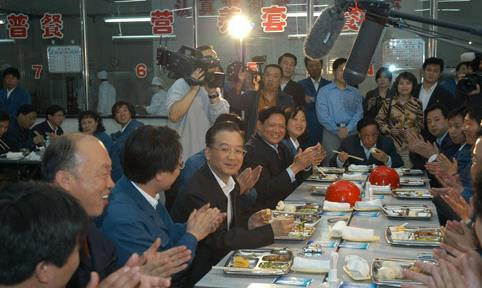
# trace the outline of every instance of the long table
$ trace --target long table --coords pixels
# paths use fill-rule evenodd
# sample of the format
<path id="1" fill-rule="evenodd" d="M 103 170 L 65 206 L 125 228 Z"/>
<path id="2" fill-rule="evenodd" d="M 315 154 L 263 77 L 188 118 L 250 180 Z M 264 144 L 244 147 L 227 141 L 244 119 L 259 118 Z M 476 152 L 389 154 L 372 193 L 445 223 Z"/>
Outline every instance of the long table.
<path id="1" fill-rule="evenodd" d="M 338 250 L 339 257 L 338 264 L 338 278 L 340 281 L 354 282 L 343 271 L 344 260 L 345 256 L 354 254 L 363 257 L 370 263 L 374 257 L 405 258 L 416 258 L 423 253 L 429 253 L 433 250 L 430 248 L 406 247 L 390 246 L 385 239 L 385 230 L 390 225 L 399 225 L 407 222 L 412 226 L 440 227 L 435 207 L 431 200 L 400 200 L 389 195 L 384 195 L 381 200 L 383 204 L 408 204 L 427 205 L 432 209 L 433 215 L 429 220 L 410 220 L 412 221 L 388 219 L 380 210 L 380 215 L 376 217 L 352 216 L 349 226 L 374 229 L 376 235 L 380 236 L 380 241 L 370 243 L 368 249 L 364 250 L 360 249 L 337 248 L 324 248 L 324 254 L 318 259 L 329 259 L 332 250 Z M 223 270 L 215 270 L 213 269 L 197 283 L 195 287 L 274 287 L 272 283 L 276 276 L 256 276 L 234 275 L 225 274 Z M 290 201 L 311 202 L 315 202 L 320 203 L 324 200 L 324 196 L 312 196 L 312 185 L 319 185 L 319 183 L 304 181 L 286 200 Z M 276 240 L 273 244 L 266 247 L 286 247 L 292 250 L 295 255 L 299 253 L 305 245 L 307 241 L 284 241 Z M 291 271 L 286 275 L 289 276 L 310 278 L 314 280 L 309 287 L 319 287 L 325 279 L 326 274 L 309 274 L 299 273 Z M 332 215 L 327 215 L 324 213 L 311 240 L 326 240 L 327 236 L 322 234 L 322 230 L 327 230 L 321 225 L 326 225 L 326 218 L 337 217 Z M 230 254 L 230 253 L 216 265 L 224 266 Z M 365 281 L 365 283 L 370 283 L 370 281 Z"/>

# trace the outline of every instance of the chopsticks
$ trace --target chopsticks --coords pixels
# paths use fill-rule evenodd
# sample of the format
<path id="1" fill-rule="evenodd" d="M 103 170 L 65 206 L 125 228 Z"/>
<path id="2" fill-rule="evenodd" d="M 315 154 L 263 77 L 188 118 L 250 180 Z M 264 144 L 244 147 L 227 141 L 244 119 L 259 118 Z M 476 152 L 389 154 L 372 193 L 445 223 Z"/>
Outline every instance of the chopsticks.
<path id="1" fill-rule="evenodd" d="M 351 158 L 361 161 L 365 161 L 364 160 L 363 158 L 348 154 L 348 157 Z M 335 150 L 333 150 L 331 151 L 337 154 L 343 153 L 342 152 Z"/>

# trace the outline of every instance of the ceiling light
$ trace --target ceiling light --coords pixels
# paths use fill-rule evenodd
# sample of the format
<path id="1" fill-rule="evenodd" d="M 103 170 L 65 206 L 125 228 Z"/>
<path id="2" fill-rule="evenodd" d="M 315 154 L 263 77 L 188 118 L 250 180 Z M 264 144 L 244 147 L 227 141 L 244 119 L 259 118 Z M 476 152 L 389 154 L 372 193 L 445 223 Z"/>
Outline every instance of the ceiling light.
<path id="1" fill-rule="evenodd" d="M 245 38 L 253 28 L 254 24 L 248 20 L 245 16 L 241 15 L 236 15 L 231 18 L 228 23 L 228 31 L 231 36 L 235 38 L 241 39 L 241 40 Z"/>
<path id="2" fill-rule="evenodd" d="M 112 40 L 128 40 L 126 39 L 133 40 L 147 40 L 145 39 L 153 40 L 157 40 L 155 39 L 161 40 L 161 35 L 115 35 L 117 36 L 112 36 Z M 162 39 L 169 38 L 176 38 L 176 35 L 172 34 L 163 34 L 162 37 Z"/>
<path id="3" fill-rule="evenodd" d="M 148 0 L 114 0 L 115 3 L 125 3 L 140 2 L 145 2 Z"/>
<path id="4" fill-rule="evenodd" d="M 0 43 L 13 43 L 16 41 L 13 39 L 0 39 Z"/>
<path id="5" fill-rule="evenodd" d="M 0 21 L 0 25 L 5 24 L 5 20 L 1 19 Z"/>
<path id="6" fill-rule="evenodd" d="M 114 17 L 106 18 L 105 17 L 104 22 L 109 23 L 114 23 L 141 22 L 150 22 L 150 17 L 146 17 L 142 16 L 140 17 Z"/>

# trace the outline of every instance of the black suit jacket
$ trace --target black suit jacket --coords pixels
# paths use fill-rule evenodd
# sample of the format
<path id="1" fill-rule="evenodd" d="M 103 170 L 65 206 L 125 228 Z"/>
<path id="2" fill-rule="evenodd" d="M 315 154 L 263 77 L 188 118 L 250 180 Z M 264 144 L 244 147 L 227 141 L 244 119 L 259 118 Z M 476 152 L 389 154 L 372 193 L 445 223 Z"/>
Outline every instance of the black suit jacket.
<path id="1" fill-rule="evenodd" d="M 443 153 L 447 158 L 452 159 L 455 155 L 460 147 L 460 145 L 458 144 L 453 143 L 453 142 L 448 133 L 447 133 L 443 139 L 440 145 L 436 144 L 439 149 L 440 153 Z M 424 165 L 426 164 L 427 159 L 415 153 L 411 153 L 410 156 L 414 168 L 421 169 L 425 169 Z M 439 187 L 440 187 L 440 184 L 436 181 L 432 181 L 430 186 Z M 435 138 L 432 142 L 431 143 L 435 142 Z M 430 174 L 429 177 L 433 177 Z"/>
<path id="2" fill-rule="evenodd" d="M 254 212 L 262 209 L 269 208 L 274 209 L 279 201 L 284 199 L 302 182 L 312 173 L 308 171 L 301 172 L 296 175 L 296 181 L 292 183 L 289 175 L 286 169 L 293 163 L 293 157 L 288 147 L 281 143 L 278 144 L 278 148 L 279 154 L 258 135 L 255 135 L 247 142 L 246 147 L 247 152 L 245 156 L 242 169 L 249 167 L 254 168 L 260 164 L 263 168 L 258 181 L 255 186 L 257 195 L 256 204 L 248 212 Z"/>
<path id="3" fill-rule="evenodd" d="M 79 287 L 86 287 L 91 278 L 90 273 L 95 271 L 99 274 L 100 280 L 102 280 L 118 269 L 117 261 L 118 259 L 114 244 L 104 236 L 94 223 L 89 223 L 86 233 L 88 246 L 89 250 L 87 255 L 86 251 L 81 246 L 80 253 L 80 261 L 79 266 L 73 275 L 67 286 L 68 288 Z"/>
<path id="4" fill-rule="evenodd" d="M 304 107 L 306 102 L 305 101 L 305 90 L 303 86 L 294 81 L 290 79 L 287 83 L 287 84 L 282 91 L 291 96 L 293 99 L 297 107 Z"/>
<path id="5" fill-rule="evenodd" d="M 251 230 L 247 230 L 247 224 L 242 222 L 240 213 L 240 209 L 238 200 L 240 188 L 238 182 L 230 195 L 231 198 L 233 217 L 228 231 L 226 221 L 222 223 L 217 231 L 209 235 L 204 239 L 198 243 L 196 254 L 188 272 L 186 286 L 190 287 L 200 280 L 204 275 L 208 273 L 212 266 L 217 264 L 229 251 L 237 249 L 250 249 L 262 247 L 273 243 L 274 237 L 271 225 L 267 225 Z M 173 219 L 177 222 L 186 222 L 193 209 L 198 209 L 207 203 L 211 203 L 211 207 L 216 207 L 223 212 L 227 212 L 227 198 L 208 166 L 204 165 L 188 182 L 182 189 L 176 200 L 171 213 Z"/>
<path id="6" fill-rule="evenodd" d="M 363 148 L 361 145 L 359 136 L 356 134 L 348 137 L 343 140 L 340 147 L 337 151 L 342 151 L 346 152 L 351 155 L 359 157 L 365 159 L 362 161 L 350 158 L 345 162 L 345 165 L 353 164 L 360 165 L 383 165 L 383 163 L 375 159 L 372 155 L 367 159 Z M 384 136 L 380 135 L 376 144 L 377 149 L 381 150 L 391 157 L 391 163 L 393 168 L 397 168 L 403 166 L 403 161 L 397 152 L 392 139 Z M 337 155 L 334 155 L 330 162 L 330 165 L 336 167 L 337 165 L 336 161 Z"/>
<path id="7" fill-rule="evenodd" d="M 442 105 L 448 110 L 446 111 L 451 111 L 457 108 L 461 105 L 456 99 L 454 95 L 443 87 L 438 83 L 433 92 L 428 103 L 427 108 L 433 105 L 438 104 Z M 435 137 L 430 134 L 427 127 L 426 120 L 426 113 L 424 113 L 424 128 L 421 133 L 425 140 L 432 142 L 435 140 Z M 421 90 L 422 84 L 419 84 L 414 91 L 414 95 L 418 100 Z"/>

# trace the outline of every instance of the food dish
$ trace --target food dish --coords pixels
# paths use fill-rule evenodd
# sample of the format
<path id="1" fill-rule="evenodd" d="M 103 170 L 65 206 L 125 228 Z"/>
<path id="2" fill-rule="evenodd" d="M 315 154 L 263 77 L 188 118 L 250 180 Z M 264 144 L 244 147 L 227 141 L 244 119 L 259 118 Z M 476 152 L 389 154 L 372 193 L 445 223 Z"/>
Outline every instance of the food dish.
<path id="1" fill-rule="evenodd" d="M 331 167 L 316 167 L 316 172 L 320 173 L 333 174 L 341 174 L 345 172 L 345 168 Z"/>
<path id="2" fill-rule="evenodd" d="M 308 181 L 325 182 L 333 182 L 337 180 L 338 180 L 339 176 L 336 174 L 328 174 L 324 175 L 312 175 L 307 178 Z"/>
<path id="3" fill-rule="evenodd" d="M 399 188 L 392 191 L 392 193 L 393 197 L 401 199 L 432 199 L 433 197 L 429 190 L 428 189 L 418 188 L 419 189 L 412 188 L 414 189 L 406 188 Z"/>
<path id="4" fill-rule="evenodd" d="M 438 247 L 443 240 L 443 236 L 440 228 L 424 227 L 397 226 L 396 226 L 389 226 L 385 232 L 385 236 L 387 243 L 392 245 L 415 246 L 434 247 Z"/>
<path id="5" fill-rule="evenodd" d="M 294 227 L 292 231 L 290 231 L 288 235 L 284 236 L 278 236 L 274 238 L 277 240 L 287 240 L 302 241 L 307 240 L 311 237 L 315 230 L 315 227 L 314 227 L 310 225 L 305 225 L 305 223 L 301 222 L 302 223 L 297 223 Z"/>
<path id="6" fill-rule="evenodd" d="M 276 207 L 276 211 L 281 211 L 294 213 L 309 214 L 316 214 L 323 211 L 321 207 L 318 203 L 310 202 L 306 203 L 302 202 L 280 201 L 279 201 Z"/>
<path id="7" fill-rule="evenodd" d="M 283 275 L 289 272 L 290 269 L 293 262 L 293 255 L 291 250 L 284 248 L 276 248 L 274 249 L 247 249 L 235 250 L 228 259 L 225 264 L 224 272 L 228 274 L 261 275 Z"/>
<path id="8" fill-rule="evenodd" d="M 314 213 L 289 212 L 277 211 L 273 211 L 272 214 L 272 218 L 294 218 L 295 223 L 305 223 L 303 224 L 312 226 L 317 224 L 320 220 L 320 216 L 318 212 Z"/>
<path id="9" fill-rule="evenodd" d="M 410 270 L 421 273 L 421 270 L 415 266 L 415 262 L 420 260 L 412 259 L 386 258 L 374 258 L 372 262 L 372 278 L 373 282 L 379 285 L 385 285 L 395 287 L 399 287 L 403 283 L 417 284 L 418 283 L 404 278 L 403 273 L 404 270 Z"/>
<path id="10" fill-rule="evenodd" d="M 382 206 L 382 210 L 388 218 L 398 218 L 419 219 L 427 219 L 431 218 L 433 214 L 431 209 L 425 205 L 393 205 L 385 204 Z"/>
<path id="11" fill-rule="evenodd" d="M 407 186 L 424 186 L 425 184 L 425 180 L 420 177 L 401 177 L 400 180 L 400 185 Z"/>
<path id="12" fill-rule="evenodd" d="M 420 176 L 424 174 L 424 173 L 422 170 L 418 169 L 400 168 L 396 168 L 396 170 L 399 174 L 401 176 Z"/>

